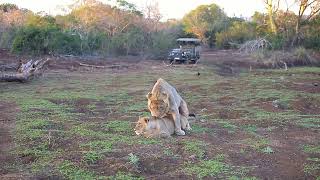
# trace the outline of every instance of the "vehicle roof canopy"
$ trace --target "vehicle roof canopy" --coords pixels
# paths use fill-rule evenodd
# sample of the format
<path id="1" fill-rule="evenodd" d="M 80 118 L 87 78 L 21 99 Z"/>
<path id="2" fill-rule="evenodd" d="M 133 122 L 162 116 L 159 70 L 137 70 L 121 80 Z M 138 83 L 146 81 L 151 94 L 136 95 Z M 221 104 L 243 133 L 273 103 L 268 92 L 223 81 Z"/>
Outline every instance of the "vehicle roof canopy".
<path id="1" fill-rule="evenodd" d="M 180 44 L 191 44 L 200 45 L 201 41 L 200 39 L 192 38 L 180 38 L 176 40 L 178 41 L 177 42 Z"/>

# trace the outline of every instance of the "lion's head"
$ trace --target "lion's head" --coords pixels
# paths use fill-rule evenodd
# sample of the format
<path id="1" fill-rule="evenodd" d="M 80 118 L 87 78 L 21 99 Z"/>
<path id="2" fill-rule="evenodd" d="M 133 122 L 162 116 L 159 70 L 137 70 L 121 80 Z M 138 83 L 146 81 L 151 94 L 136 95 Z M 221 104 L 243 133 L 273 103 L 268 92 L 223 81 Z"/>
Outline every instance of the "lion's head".
<path id="1" fill-rule="evenodd" d="M 148 118 L 150 117 L 144 117 L 140 118 L 139 116 L 139 119 L 134 129 L 134 130 L 137 135 L 141 135 L 144 134 L 145 131 L 148 123 L 150 119 Z"/>
<path id="2" fill-rule="evenodd" d="M 160 93 L 160 95 L 154 95 L 154 96 L 150 93 L 149 92 L 147 96 L 148 100 L 148 107 L 150 111 L 152 116 L 159 118 L 162 118 L 166 116 L 169 111 L 169 95 L 165 93 Z"/>

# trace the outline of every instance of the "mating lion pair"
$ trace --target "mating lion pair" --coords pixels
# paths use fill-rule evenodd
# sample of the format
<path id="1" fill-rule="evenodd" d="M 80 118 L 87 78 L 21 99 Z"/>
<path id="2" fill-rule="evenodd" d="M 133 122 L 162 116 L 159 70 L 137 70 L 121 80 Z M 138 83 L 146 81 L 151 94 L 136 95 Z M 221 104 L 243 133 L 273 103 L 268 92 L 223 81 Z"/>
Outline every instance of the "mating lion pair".
<path id="1" fill-rule="evenodd" d="M 153 88 L 152 91 L 147 94 L 148 102 L 148 109 L 150 110 L 152 117 L 147 117 L 139 118 L 135 128 L 136 135 L 143 135 L 147 137 L 168 137 L 175 133 L 178 135 L 185 135 L 185 132 L 182 130 L 192 130 L 188 121 L 189 113 L 186 102 L 182 98 L 177 92 L 176 89 L 164 80 L 160 78 L 158 79 Z"/>

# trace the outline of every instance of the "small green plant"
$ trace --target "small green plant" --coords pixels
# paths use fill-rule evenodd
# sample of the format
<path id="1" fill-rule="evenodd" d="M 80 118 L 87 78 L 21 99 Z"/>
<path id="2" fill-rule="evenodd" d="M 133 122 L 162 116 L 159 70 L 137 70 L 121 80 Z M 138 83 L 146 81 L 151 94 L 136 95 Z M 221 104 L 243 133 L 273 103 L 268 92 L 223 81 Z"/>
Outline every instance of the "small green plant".
<path id="1" fill-rule="evenodd" d="M 311 174 L 309 175 L 315 174 L 315 173 L 320 171 L 320 164 L 318 163 L 309 163 L 311 164 L 306 164 L 304 165 L 304 169 L 303 169 L 306 174 Z"/>
<path id="2" fill-rule="evenodd" d="M 86 107 L 91 111 L 94 111 L 96 108 L 96 104 L 90 104 Z"/>
<path id="3" fill-rule="evenodd" d="M 263 154 L 264 153 L 269 154 L 274 153 L 273 149 L 270 147 L 268 146 L 262 149 Z"/>
<path id="4" fill-rule="evenodd" d="M 257 126 L 255 125 L 246 125 L 248 126 L 243 126 L 244 129 L 248 132 L 252 134 L 255 134 L 257 130 Z"/>
<path id="5" fill-rule="evenodd" d="M 269 143 L 270 142 L 266 139 L 262 138 L 258 139 L 247 139 L 245 140 L 247 144 L 251 146 L 252 148 L 256 150 L 261 151 L 265 150 L 270 151 L 270 149 L 272 150 L 271 148 L 269 149 L 270 148 L 266 149 L 266 148 Z"/>
<path id="6" fill-rule="evenodd" d="M 169 149 L 166 149 L 162 152 L 167 156 L 173 156 L 173 152 Z"/>
<path id="7" fill-rule="evenodd" d="M 173 153 L 170 149 L 166 149 L 162 152 L 167 156 L 175 158 L 179 158 L 180 156 L 181 155 L 175 154 L 174 155 L 174 151 Z"/>
<path id="8" fill-rule="evenodd" d="M 128 157 L 130 164 L 137 166 L 135 165 L 139 165 L 138 164 L 140 160 L 139 157 L 135 155 L 132 153 L 130 153 L 129 155 L 129 159 Z"/>
<path id="9" fill-rule="evenodd" d="M 86 153 L 83 158 L 85 162 L 89 163 L 87 164 L 92 164 L 96 163 L 99 159 L 102 159 L 103 155 L 95 151 L 90 151 Z"/>

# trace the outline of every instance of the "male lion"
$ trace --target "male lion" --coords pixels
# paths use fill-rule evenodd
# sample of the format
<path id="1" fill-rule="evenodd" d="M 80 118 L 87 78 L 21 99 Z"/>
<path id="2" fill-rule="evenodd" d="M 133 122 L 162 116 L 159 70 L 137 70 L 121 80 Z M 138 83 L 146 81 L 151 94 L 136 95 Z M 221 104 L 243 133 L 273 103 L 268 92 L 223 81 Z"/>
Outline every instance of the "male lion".
<path id="1" fill-rule="evenodd" d="M 142 135 L 148 138 L 153 137 L 157 137 L 166 138 L 171 136 L 174 132 L 175 127 L 173 119 L 171 119 L 168 117 L 161 118 L 149 117 L 142 117 L 141 119 L 140 117 L 134 129 L 136 134 L 138 135 Z M 186 129 L 189 125 L 189 123 L 187 117 L 181 115 L 180 120 L 181 118 L 181 123 L 182 129 Z"/>
<path id="2" fill-rule="evenodd" d="M 183 100 L 181 96 L 177 93 L 176 89 L 164 80 L 160 78 L 159 78 L 153 87 L 152 91 L 147 94 L 148 102 L 148 107 L 150 111 L 152 116 L 159 118 L 162 118 L 166 116 L 171 116 L 174 121 L 174 130 L 177 135 L 185 135 L 185 133 L 181 128 L 181 123 L 180 116 L 183 116 L 188 117 L 189 113 L 186 102 Z M 187 126 L 185 130 L 191 130 L 191 126 Z"/>

